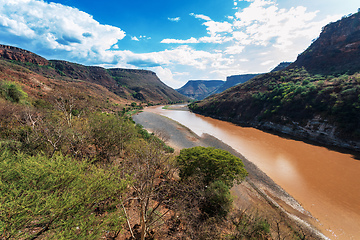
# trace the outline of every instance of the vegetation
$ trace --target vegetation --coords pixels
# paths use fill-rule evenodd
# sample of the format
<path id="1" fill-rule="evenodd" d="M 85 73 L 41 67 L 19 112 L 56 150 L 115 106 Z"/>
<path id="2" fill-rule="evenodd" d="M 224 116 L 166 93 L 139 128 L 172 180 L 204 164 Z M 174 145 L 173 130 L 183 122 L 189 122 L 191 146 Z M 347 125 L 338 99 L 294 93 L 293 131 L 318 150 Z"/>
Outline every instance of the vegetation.
<path id="1" fill-rule="evenodd" d="M 123 193 L 128 183 L 125 179 L 121 179 L 118 174 L 119 169 L 115 167 L 104 169 L 86 161 L 79 162 L 59 154 L 50 159 L 43 155 L 30 156 L 20 153 L 14 154 L 7 150 L 2 150 L 0 157 L 0 177 L 1 181 L 0 198 L 0 239 L 34 239 L 40 236 L 55 239 L 99 239 L 107 231 L 112 233 L 120 230 L 124 220 L 123 213 L 116 208 L 119 203 L 118 196 Z"/>
<path id="2" fill-rule="evenodd" d="M 12 102 L 20 103 L 19 102 L 24 100 L 27 98 L 27 94 L 23 91 L 19 85 L 13 82 L 12 82 L 2 81 L 4 82 L 0 82 L 0 96 Z"/>
<path id="3" fill-rule="evenodd" d="M 112 93 L 93 83 L 83 84 L 79 76 L 69 75 L 69 66 L 64 61 L 56 65 L 43 66 L 33 63 L 22 66 L 0 60 L 0 120 L 0 203 L 0 239 L 116 239 L 120 237 L 131 239 L 236 239 L 239 235 L 249 239 L 254 238 L 270 239 L 271 235 L 263 218 L 254 218 L 252 213 L 235 212 L 232 205 L 233 198 L 229 190 L 234 183 L 243 180 L 246 174 L 240 159 L 236 158 L 227 152 L 211 148 L 196 148 L 184 151 L 177 157 L 173 154 L 174 149 L 166 145 L 166 137 L 160 133 L 149 134 L 141 125 L 136 125 L 130 117 L 132 112 L 141 110 L 143 105 L 130 99 L 124 102 Z M 31 72 L 30 68 L 39 72 L 52 73 L 56 70 L 61 76 L 56 75 L 44 77 Z M 186 166 L 191 163 L 198 171 L 191 172 Z"/>
<path id="4" fill-rule="evenodd" d="M 179 167 L 180 172 L 179 174 L 182 179 L 186 179 L 195 175 L 199 175 L 203 177 L 203 182 L 205 185 L 209 185 L 213 182 L 219 181 L 226 185 L 228 188 L 233 186 L 234 181 L 241 182 L 248 175 L 241 160 L 228 152 L 223 150 L 213 148 L 197 147 L 193 147 L 195 148 L 184 149 L 180 151 L 180 154 L 177 158 L 177 163 Z"/>
<path id="5" fill-rule="evenodd" d="M 269 121 L 284 124 L 295 122 L 305 126 L 308 121 L 316 117 L 320 117 L 337 126 L 341 137 L 345 137 L 348 139 L 359 139 L 360 135 L 360 74 L 349 75 L 345 74 L 336 76 L 328 75 L 311 74 L 301 67 L 293 69 L 270 73 L 259 76 L 249 82 L 236 87 L 224 93 L 204 101 L 190 104 L 190 109 L 196 112 L 202 113 L 214 116 L 221 116 L 233 121 L 238 122 L 261 121 L 259 122 Z M 239 114 L 242 118 L 238 118 Z"/>

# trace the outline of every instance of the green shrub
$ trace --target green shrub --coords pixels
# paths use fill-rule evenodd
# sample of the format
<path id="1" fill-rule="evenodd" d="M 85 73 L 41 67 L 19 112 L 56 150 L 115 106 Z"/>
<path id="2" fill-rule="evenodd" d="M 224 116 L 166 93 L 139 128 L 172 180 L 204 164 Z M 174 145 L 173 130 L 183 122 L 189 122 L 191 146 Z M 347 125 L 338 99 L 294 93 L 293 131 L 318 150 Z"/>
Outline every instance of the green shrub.
<path id="1" fill-rule="evenodd" d="M 0 154 L 0 179 L 1 183 L 0 194 L 0 239 L 34 239 L 40 236 L 44 239 L 98 239 L 102 237 L 105 231 L 119 231 L 124 221 L 121 211 L 117 211 L 116 205 L 120 204 L 119 197 L 124 191 L 128 183 L 120 178 L 117 170 L 113 168 L 105 170 L 85 162 L 79 162 L 72 159 L 58 155 L 51 159 L 43 155 L 29 156 L 20 153 L 12 154 L 4 149 Z"/>
<path id="2" fill-rule="evenodd" d="M 229 187 L 233 186 L 234 181 L 239 182 L 243 180 L 247 176 L 247 172 L 244 168 L 242 161 L 227 151 L 210 147 L 192 147 L 194 148 L 182 149 L 179 155 L 176 160 L 180 171 L 179 176 L 184 179 L 196 175 L 204 176 L 204 185 L 210 185 L 210 183 L 218 180 L 223 182 Z"/>
<path id="3" fill-rule="evenodd" d="M 5 82 L 0 82 L 0 95 L 7 100 L 18 103 L 22 100 L 26 99 L 27 97 L 27 95 L 18 84 L 11 82 L 7 82 L 3 81 Z"/>
<path id="4" fill-rule="evenodd" d="M 205 197 L 206 199 L 203 205 L 201 210 L 211 217 L 224 217 L 228 214 L 231 209 L 233 200 L 230 193 L 229 188 L 226 184 L 221 181 L 216 181 L 214 182 L 213 182 L 206 188 L 205 193 Z"/>

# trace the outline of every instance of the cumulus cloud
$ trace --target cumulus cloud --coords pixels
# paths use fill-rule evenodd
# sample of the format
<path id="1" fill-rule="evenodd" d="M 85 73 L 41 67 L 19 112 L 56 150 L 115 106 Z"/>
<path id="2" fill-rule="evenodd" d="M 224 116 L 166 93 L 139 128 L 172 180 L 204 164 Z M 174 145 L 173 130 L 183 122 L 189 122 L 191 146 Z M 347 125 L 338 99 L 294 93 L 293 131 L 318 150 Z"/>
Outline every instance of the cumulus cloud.
<path id="1" fill-rule="evenodd" d="M 12 45 L 14 40 L 18 42 L 24 47 L 31 46 L 36 46 L 44 52 L 65 51 L 74 57 L 83 59 L 96 58 L 105 61 L 111 61 L 111 57 L 106 51 L 119 41 L 124 38 L 126 34 L 120 28 L 108 25 L 104 25 L 94 20 L 92 16 L 75 8 L 55 3 L 48 3 L 41 0 L 14 0 L 10 1 L 0 1 L 0 38 L 6 40 L 11 38 L 11 42 L 4 42 Z"/>
<path id="2" fill-rule="evenodd" d="M 243 49 L 244 51 L 245 46 L 235 45 L 233 46 L 227 47 L 225 51 L 225 53 L 230 54 L 238 54 L 242 53 Z"/>
<path id="3" fill-rule="evenodd" d="M 330 21 L 338 18 L 338 16 L 334 16 L 320 21 L 313 21 L 317 15 L 318 11 L 309 12 L 304 6 L 293 7 L 289 9 L 282 9 L 278 7 L 275 1 L 271 0 L 252 0 L 250 6 L 241 10 L 235 14 L 235 19 L 233 23 L 234 27 L 234 35 L 240 35 L 244 44 L 250 44 L 267 46 L 267 45 L 271 44 L 276 47 L 285 50 L 294 43 L 296 38 L 303 38 L 303 40 L 310 40 L 319 34 L 321 27 Z"/>
<path id="4" fill-rule="evenodd" d="M 210 17 L 200 14 L 196 14 L 192 13 L 189 15 L 194 16 L 194 17 L 205 21 L 202 25 L 206 26 L 207 32 L 210 36 L 207 36 L 201 37 L 197 39 L 193 37 L 184 40 L 182 39 L 164 39 L 160 42 L 163 43 L 173 43 L 180 44 L 201 43 L 215 43 L 220 44 L 226 42 L 231 41 L 231 39 L 223 35 L 232 32 L 232 24 L 228 22 L 224 21 L 225 22 L 219 22 L 213 21 Z"/>
<path id="5" fill-rule="evenodd" d="M 139 41 L 139 40 L 136 36 L 132 36 L 131 39 L 131 40 L 135 41 Z"/>

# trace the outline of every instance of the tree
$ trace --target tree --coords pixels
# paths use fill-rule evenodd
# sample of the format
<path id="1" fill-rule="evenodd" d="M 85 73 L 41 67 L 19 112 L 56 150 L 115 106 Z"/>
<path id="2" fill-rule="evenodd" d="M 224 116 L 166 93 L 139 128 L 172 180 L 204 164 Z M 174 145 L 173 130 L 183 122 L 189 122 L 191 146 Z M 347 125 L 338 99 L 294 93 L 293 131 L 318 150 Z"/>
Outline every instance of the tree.
<path id="1" fill-rule="evenodd" d="M 100 158 L 109 161 L 111 157 L 122 154 L 121 153 L 124 149 L 125 143 L 130 141 L 134 136 L 136 132 L 135 129 L 135 125 L 126 118 L 118 116 L 112 114 L 100 113 L 96 113 L 90 117 L 90 126 L 92 134 L 93 142 Z"/>
<path id="2" fill-rule="evenodd" d="M 179 155 L 176 159 L 177 164 L 179 168 L 180 173 L 179 174 L 182 179 L 186 179 L 194 175 L 203 175 L 203 180 L 205 185 L 209 185 L 210 183 L 218 180 L 223 182 L 227 186 L 231 188 L 234 182 L 240 183 L 247 175 L 247 172 L 244 168 L 242 161 L 237 157 L 224 150 L 218 149 L 211 147 L 195 147 L 187 149 L 182 149 Z"/>
<path id="3" fill-rule="evenodd" d="M 167 199 L 162 199 L 159 195 L 163 187 L 163 183 L 171 179 L 173 167 L 172 169 L 170 162 L 172 155 L 165 153 L 162 146 L 154 139 L 150 141 L 146 141 L 141 139 L 137 142 L 134 142 L 127 150 L 124 162 L 124 174 L 132 177 L 133 181 L 130 187 L 130 193 L 128 197 L 124 199 L 124 203 L 130 210 L 134 205 L 139 215 L 139 220 L 135 223 L 140 225 L 140 232 L 138 238 L 144 240 L 146 236 L 151 235 L 151 230 L 161 225 L 164 216 L 170 211 L 160 207 Z M 128 221 L 128 225 L 135 238 L 129 218 Z"/>

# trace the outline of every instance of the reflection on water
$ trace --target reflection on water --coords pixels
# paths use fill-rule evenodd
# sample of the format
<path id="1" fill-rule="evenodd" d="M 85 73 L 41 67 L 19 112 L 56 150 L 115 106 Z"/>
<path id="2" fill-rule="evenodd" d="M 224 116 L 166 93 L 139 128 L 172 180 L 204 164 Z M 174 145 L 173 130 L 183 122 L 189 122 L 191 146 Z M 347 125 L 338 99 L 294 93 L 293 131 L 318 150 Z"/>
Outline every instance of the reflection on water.
<path id="1" fill-rule="evenodd" d="M 158 107 L 146 110 L 159 113 L 173 119 L 187 127 L 200 136 L 204 133 L 210 134 L 228 144 L 255 164 L 303 205 L 312 215 L 320 220 L 324 234 L 334 239 L 360 239 L 360 161 L 354 159 L 352 155 L 340 153 L 326 148 L 312 145 L 299 141 L 287 139 L 252 128 L 240 127 L 230 123 L 194 114 L 188 111 L 164 110 Z"/>

